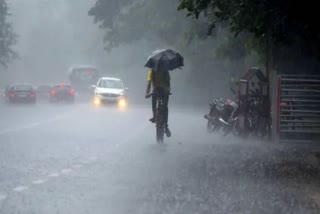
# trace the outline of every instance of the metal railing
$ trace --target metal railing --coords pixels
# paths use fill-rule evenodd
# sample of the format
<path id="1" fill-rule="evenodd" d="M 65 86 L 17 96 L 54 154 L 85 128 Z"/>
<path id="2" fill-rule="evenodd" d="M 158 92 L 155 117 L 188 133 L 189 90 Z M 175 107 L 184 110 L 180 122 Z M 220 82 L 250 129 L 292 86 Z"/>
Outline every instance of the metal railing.
<path id="1" fill-rule="evenodd" d="M 312 75 L 313 76 L 303 75 L 278 75 L 277 95 L 276 134 L 279 142 L 311 143 L 320 143 L 320 76 Z"/>

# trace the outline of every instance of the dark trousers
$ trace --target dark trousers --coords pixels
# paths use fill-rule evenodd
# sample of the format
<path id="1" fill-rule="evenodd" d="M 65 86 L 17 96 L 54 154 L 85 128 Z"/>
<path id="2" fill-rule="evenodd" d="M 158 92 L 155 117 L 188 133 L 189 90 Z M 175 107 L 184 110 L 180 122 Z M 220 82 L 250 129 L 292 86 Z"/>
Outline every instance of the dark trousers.
<path id="1" fill-rule="evenodd" d="M 161 96 L 163 100 L 163 104 L 165 117 L 165 123 L 167 126 L 168 122 L 168 109 L 169 95 L 163 94 L 160 95 L 156 94 L 158 95 L 153 95 L 152 98 L 152 106 L 153 116 L 155 116 L 156 108 L 156 101 L 159 95 L 160 96 Z"/>

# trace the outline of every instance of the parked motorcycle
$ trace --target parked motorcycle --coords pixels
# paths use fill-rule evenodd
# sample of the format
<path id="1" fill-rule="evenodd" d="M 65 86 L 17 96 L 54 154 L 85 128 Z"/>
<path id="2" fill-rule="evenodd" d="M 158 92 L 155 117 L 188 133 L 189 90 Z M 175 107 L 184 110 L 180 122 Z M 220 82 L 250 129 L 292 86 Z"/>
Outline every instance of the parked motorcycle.
<path id="1" fill-rule="evenodd" d="M 239 110 L 239 106 L 237 102 L 232 100 L 227 100 L 224 106 L 223 112 L 221 116 L 219 117 L 219 121 L 222 127 L 223 133 L 224 137 L 225 136 L 230 133 L 233 129 L 234 124 L 236 121 L 238 116 Z"/>
<path id="2" fill-rule="evenodd" d="M 219 122 L 219 118 L 221 115 L 223 111 L 225 100 L 222 98 L 218 99 L 216 98 L 208 105 L 210 105 L 210 109 L 208 114 L 204 115 L 204 118 L 207 119 L 207 131 L 210 133 L 217 132 L 221 127 L 221 123 Z"/>
<path id="3" fill-rule="evenodd" d="M 232 99 L 228 99 L 225 101 L 222 113 L 219 118 L 220 125 L 222 126 L 223 135 L 225 136 L 231 132 L 232 132 L 234 123 L 237 119 L 239 112 L 239 100 L 236 91 L 234 91 L 231 87 L 230 89 L 235 96 L 236 96 L 235 99 L 231 100 Z"/>

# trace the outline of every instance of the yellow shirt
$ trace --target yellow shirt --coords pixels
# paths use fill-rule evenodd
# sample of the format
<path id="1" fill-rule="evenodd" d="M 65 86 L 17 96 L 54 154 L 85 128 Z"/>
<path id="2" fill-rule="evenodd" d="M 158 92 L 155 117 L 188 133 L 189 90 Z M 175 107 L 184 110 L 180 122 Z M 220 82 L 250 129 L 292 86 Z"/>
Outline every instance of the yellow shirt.
<path id="1" fill-rule="evenodd" d="M 153 73 L 151 69 L 148 73 L 148 75 L 147 80 L 152 82 L 154 88 L 162 88 L 166 89 L 170 88 L 170 77 L 165 75 L 167 75 L 167 73 L 165 72 L 161 72 Z M 153 74 L 156 74 L 154 78 L 154 81 L 152 81 L 153 79 Z"/>

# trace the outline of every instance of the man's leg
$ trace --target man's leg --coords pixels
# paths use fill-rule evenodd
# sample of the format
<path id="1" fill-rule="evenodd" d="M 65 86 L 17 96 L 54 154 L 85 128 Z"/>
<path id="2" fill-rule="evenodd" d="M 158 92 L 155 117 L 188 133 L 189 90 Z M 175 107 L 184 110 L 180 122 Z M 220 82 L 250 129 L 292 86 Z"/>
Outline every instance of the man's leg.
<path id="1" fill-rule="evenodd" d="M 164 104 L 163 102 L 164 106 L 165 121 L 165 124 L 168 125 L 168 108 L 169 96 L 167 95 L 165 96 L 164 96 L 163 100 Z"/>

